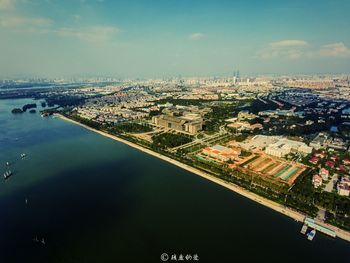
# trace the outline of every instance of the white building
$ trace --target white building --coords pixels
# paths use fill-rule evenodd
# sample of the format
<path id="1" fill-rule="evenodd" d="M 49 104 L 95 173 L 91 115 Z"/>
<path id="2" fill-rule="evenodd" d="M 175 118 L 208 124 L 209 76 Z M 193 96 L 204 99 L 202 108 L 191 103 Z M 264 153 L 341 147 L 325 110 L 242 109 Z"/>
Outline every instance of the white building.
<path id="1" fill-rule="evenodd" d="M 317 174 L 313 176 L 312 182 L 315 188 L 317 188 L 321 186 L 322 184 L 322 177 L 319 175 Z"/>
<path id="2" fill-rule="evenodd" d="M 248 113 L 250 112 L 245 110 L 243 111 L 241 111 L 238 113 L 238 117 L 237 115 L 238 120 L 244 120 L 248 119 L 248 120 L 257 118 L 258 116 L 252 113 Z"/>
<path id="3" fill-rule="evenodd" d="M 307 146 L 306 144 L 302 142 L 294 141 L 284 138 L 282 138 L 276 142 L 267 146 L 265 150 L 265 153 L 278 157 L 282 157 L 292 152 L 298 152 L 304 154 L 308 154 L 312 152 L 312 147 Z"/>
<path id="4" fill-rule="evenodd" d="M 290 153 L 292 148 L 288 144 L 280 143 L 277 142 L 277 143 L 269 145 L 265 150 L 266 153 L 277 157 L 282 157 Z"/>
<path id="5" fill-rule="evenodd" d="M 341 180 L 337 185 L 337 190 L 339 195 L 345 196 L 349 196 L 350 194 L 350 177 L 348 176 L 343 176 Z"/>
<path id="6" fill-rule="evenodd" d="M 321 149 L 322 148 L 326 148 L 328 145 L 330 140 L 328 138 L 327 134 L 321 133 L 319 133 L 313 140 L 309 145 L 317 150 Z"/>
<path id="7" fill-rule="evenodd" d="M 329 171 L 324 168 L 321 168 L 319 172 L 319 174 L 322 178 L 324 180 L 328 180 L 329 175 Z"/>

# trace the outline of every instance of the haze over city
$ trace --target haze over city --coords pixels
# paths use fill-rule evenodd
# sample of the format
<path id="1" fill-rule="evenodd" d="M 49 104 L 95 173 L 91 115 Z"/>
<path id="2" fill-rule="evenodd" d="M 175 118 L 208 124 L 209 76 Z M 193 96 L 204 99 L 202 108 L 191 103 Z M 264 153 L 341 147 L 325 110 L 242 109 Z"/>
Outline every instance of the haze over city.
<path id="1" fill-rule="evenodd" d="M 100 0 L 0 0 L 0 76 L 11 77 L 22 75 L 48 77 L 84 75 L 109 76 L 124 78 L 149 78 L 179 76 L 226 76 L 239 69 L 245 75 L 266 74 L 349 73 L 350 63 L 350 35 L 348 31 L 350 2 L 343 0 L 297 1 L 187 1 L 122 1 Z"/>

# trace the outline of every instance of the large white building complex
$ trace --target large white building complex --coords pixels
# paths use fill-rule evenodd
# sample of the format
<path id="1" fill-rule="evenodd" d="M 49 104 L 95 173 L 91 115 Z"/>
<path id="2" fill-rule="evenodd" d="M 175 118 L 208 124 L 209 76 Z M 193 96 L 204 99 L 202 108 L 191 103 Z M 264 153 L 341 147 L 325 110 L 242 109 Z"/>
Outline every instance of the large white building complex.
<path id="1" fill-rule="evenodd" d="M 285 138 L 281 138 L 276 142 L 267 146 L 265 150 L 265 153 L 278 157 L 282 157 L 292 152 L 298 152 L 304 154 L 309 154 L 311 153 L 313 148 L 309 146 L 308 147 L 305 143 L 291 140 Z"/>

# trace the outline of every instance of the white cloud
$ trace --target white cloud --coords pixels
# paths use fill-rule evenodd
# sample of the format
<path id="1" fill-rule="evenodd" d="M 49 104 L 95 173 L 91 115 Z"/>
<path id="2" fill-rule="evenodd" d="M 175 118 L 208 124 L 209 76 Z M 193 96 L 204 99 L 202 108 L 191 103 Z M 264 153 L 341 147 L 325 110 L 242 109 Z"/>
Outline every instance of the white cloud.
<path id="1" fill-rule="evenodd" d="M 119 28 L 110 26 L 91 26 L 93 27 L 77 28 L 61 28 L 56 31 L 57 35 L 63 37 L 70 37 L 77 38 L 84 41 L 91 42 L 103 42 L 112 38 L 113 36 L 121 31 Z"/>
<path id="2" fill-rule="evenodd" d="M 264 59 L 280 58 L 289 59 L 298 59 L 303 57 L 311 59 L 324 58 L 326 57 L 331 58 L 350 58 L 350 49 L 342 42 L 333 43 L 325 45 L 318 47 L 311 47 L 306 41 L 302 40 L 284 40 L 282 41 L 269 43 L 267 46 L 258 52 L 258 57 Z"/>
<path id="3" fill-rule="evenodd" d="M 0 0 L 0 28 L 3 28 L 10 32 L 17 32 L 22 33 L 26 32 L 35 33 L 47 33 L 49 30 L 49 28 L 52 24 L 52 20 L 46 18 L 40 17 L 36 17 L 21 15 L 16 12 L 15 4 L 24 4 L 28 2 L 28 0 Z"/>
<path id="4" fill-rule="evenodd" d="M 18 16 L 14 15 L 12 16 L 8 16 L 4 15 L 6 16 L 0 16 L 0 27 L 16 32 L 40 33 L 48 33 L 50 28 L 52 24 L 52 20 L 46 18 L 38 17 L 32 17 Z"/>
<path id="5" fill-rule="evenodd" d="M 290 48 L 303 47 L 307 46 L 308 44 L 306 41 L 302 40 L 281 40 L 283 41 L 274 42 L 270 43 L 269 46 L 274 49 L 282 48 L 282 49 L 286 48 Z"/>
<path id="6" fill-rule="evenodd" d="M 50 26 L 53 22 L 49 19 L 44 18 L 40 17 L 34 17 L 14 16 L 2 16 L 4 17 L 0 17 L 0 26 L 8 28 L 13 28 L 25 26 L 29 26 L 46 27 Z"/>
<path id="7" fill-rule="evenodd" d="M 307 41 L 301 40 L 281 40 L 283 41 L 274 42 L 270 43 L 263 49 L 259 52 L 258 53 L 258 57 L 262 58 L 263 59 L 268 59 L 280 57 L 290 59 L 297 59 L 303 56 L 305 49 L 308 45 Z"/>
<path id="8" fill-rule="evenodd" d="M 104 42 L 110 40 L 113 36 L 122 31 L 118 28 L 113 26 L 101 26 L 75 27 L 69 27 L 55 28 L 52 20 L 46 18 L 40 17 L 30 17 L 14 15 L 5 15 L 0 17 L 0 28 L 3 28 L 10 32 L 25 33 L 50 33 L 60 37 L 67 37 L 76 38 L 88 42 Z M 74 19 L 80 19 L 80 16 L 74 16 Z"/>
<path id="9" fill-rule="evenodd" d="M 0 0 L 0 10 L 6 10 L 14 8 L 15 1 L 13 0 Z"/>
<path id="10" fill-rule="evenodd" d="M 204 36 L 204 34 L 203 33 L 195 32 L 197 33 L 193 33 L 188 37 L 192 40 L 199 40 L 203 38 Z"/>
<path id="11" fill-rule="evenodd" d="M 333 43 L 321 46 L 319 52 L 318 51 L 319 56 L 324 57 L 330 57 L 349 58 L 350 56 L 350 49 L 342 42 L 336 42 L 338 43 Z"/>

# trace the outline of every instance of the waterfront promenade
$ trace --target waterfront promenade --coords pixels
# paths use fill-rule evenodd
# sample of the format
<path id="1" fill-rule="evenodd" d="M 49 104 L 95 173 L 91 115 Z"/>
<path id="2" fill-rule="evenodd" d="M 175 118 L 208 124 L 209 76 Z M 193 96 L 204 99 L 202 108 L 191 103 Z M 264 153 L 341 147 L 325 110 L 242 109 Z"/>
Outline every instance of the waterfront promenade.
<path id="1" fill-rule="evenodd" d="M 90 127 L 86 125 L 76 121 L 68 118 L 60 114 L 54 114 L 64 120 L 76 124 L 101 135 L 120 142 L 141 151 L 163 160 L 204 178 L 222 186 L 235 192 L 247 198 L 287 216 L 299 222 L 303 222 L 306 216 L 306 215 L 286 207 L 282 205 L 260 196 L 245 189 L 234 184 L 225 181 L 207 173 L 178 161 L 165 156 L 143 147 L 139 145 L 118 137 L 110 134 Z M 317 223 L 330 229 L 334 231 L 338 237 L 350 242 L 350 232 L 340 229 L 332 225 L 320 222 Z"/>

